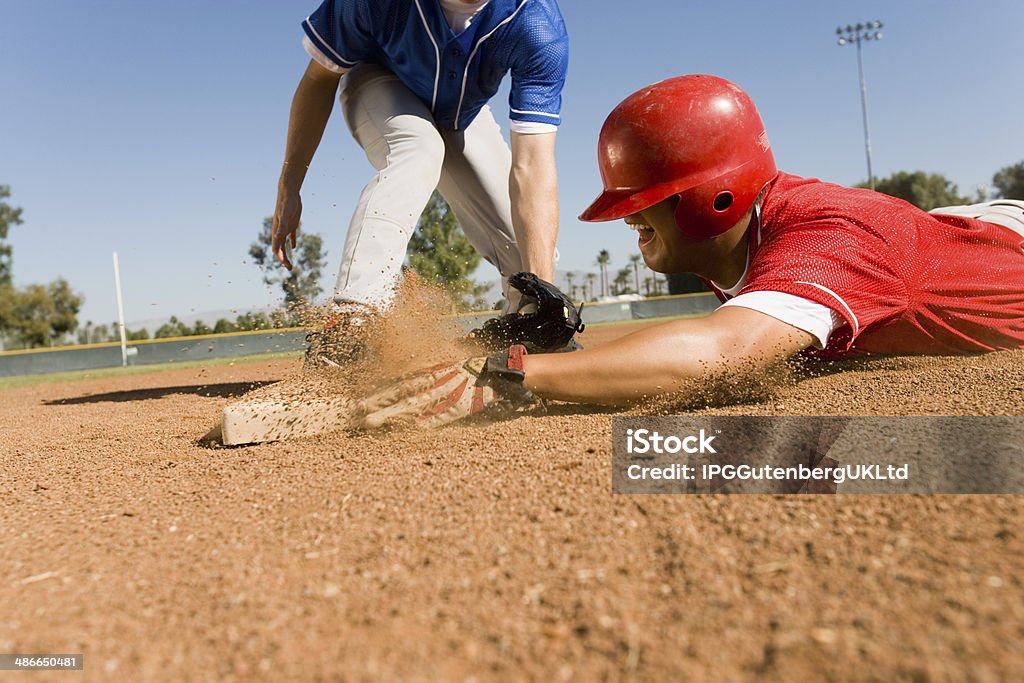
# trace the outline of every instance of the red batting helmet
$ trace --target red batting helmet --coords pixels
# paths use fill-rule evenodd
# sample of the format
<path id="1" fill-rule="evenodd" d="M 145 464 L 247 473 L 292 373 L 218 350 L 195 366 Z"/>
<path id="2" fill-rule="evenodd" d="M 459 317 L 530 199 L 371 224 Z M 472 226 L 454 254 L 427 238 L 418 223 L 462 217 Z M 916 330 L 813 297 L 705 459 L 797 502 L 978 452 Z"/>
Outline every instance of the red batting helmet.
<path id="1" fill-rule="evenodd" d="M 660 81 L 629 96 L 610 113 L 599 135 L 598 160 L 604 191 L 579 217 L 585 221 L 606 221 L 632 215 L 674 195 L 679 199 L 675 212 L 676 224 L 684 234 L 700 239 L 713 237 L 726 231 L 741 220 L 766 184 L 778 174 L 764 126 L 752 100 L 740 87 L 726 80 L 708 75 L 687 75 Z"/>

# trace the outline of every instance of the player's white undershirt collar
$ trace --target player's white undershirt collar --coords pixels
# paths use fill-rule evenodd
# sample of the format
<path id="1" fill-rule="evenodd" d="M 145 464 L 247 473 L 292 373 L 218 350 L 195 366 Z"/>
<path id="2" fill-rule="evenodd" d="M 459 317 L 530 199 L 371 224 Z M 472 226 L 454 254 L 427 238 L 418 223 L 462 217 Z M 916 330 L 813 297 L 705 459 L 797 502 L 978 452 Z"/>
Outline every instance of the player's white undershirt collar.
<path id="1" fill-rule="evenodd" d="M 440 4 L 447 20 L 449 25 L 456 34 L 460 34 L 467 29 L 477 14 L 487 5 L 490 0 L 479 0 L 473 3 L 467 3 L 456 0 L 440 0 Z"/>
<path id="2" fill-rule="evenodd" d="M 745 286 L 753 252 L 760 240 L 761 218 L 761 210 L 760 203 L 756 202 L 753 208 L 753 212 L 751 224 L 751 229 L 755 231 L 746 241 L 746 255 L 744 269 L 738 280 L 731 287 L 726 287 L 716 282 L 709 281 L 715 288 L 730 298 L 736 296 Z"/>
<path id="3" fill-rule="evenodd" d="M 778 291 L 758 291 L 740 294 L 741 290 L 745 287 L 752 257 L 761 241 L 761 210 L 760 203 L 756 203 L 752 222 L 754 230 L 747 241 L 747 251 L 746 262 L 743 273 L 733 286 L 726 288 L 712 282 L 713 286 L 729 298 L 722 306 L 734 306 L 758 311 L 812 334 L 815 340 L 814 346 L 820 349 L 825 348 L 832 333 L 844 323 L 843 319 L 832 309 L 809 299 Z"/>

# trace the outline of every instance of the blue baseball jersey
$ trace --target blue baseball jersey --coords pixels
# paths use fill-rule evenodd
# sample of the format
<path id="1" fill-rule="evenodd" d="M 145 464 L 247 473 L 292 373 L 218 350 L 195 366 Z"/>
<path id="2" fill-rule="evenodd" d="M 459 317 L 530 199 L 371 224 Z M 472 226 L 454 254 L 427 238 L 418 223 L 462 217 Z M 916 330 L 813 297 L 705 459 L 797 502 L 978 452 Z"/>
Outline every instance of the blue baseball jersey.
<path id="1" fill-rule="evenodd" d="M 362 62 L 376 63 L 389 69 L 431 109 L 438 128 L 464 129 L 497 91 L 506 73 L 511 73 L 510 121 L 559 125 L 560 121 L 561 95 L 568 65 L 568 36 L 556 0 L 490 0 L 464 32 L 456 34 L 450 27 L 438 0 L 326 0 L 302 23 L 308 42 L 339 70 L 347 70 Z"/>

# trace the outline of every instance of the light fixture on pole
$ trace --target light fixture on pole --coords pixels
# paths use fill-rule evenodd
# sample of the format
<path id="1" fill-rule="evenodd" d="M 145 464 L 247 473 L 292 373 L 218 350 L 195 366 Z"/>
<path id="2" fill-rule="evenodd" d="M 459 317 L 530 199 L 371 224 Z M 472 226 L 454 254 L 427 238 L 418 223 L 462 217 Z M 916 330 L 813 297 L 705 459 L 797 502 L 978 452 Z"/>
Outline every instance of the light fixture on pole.
<path id="1" fill-rule="evenodd" d="M 862 42 L 882 39 L 881 29 L 883 25 L 881 21 L 877 20 L 868 22 L 836 28 L 837 42 L 840 47 L 849 44 L 856 44 L 863 120 L 869 185 L 871 189 L 875 189 L 874 175 L 872 169 L 872 157 L 867 108 L 867 91 L 864 73 L 861 49 Z"/>

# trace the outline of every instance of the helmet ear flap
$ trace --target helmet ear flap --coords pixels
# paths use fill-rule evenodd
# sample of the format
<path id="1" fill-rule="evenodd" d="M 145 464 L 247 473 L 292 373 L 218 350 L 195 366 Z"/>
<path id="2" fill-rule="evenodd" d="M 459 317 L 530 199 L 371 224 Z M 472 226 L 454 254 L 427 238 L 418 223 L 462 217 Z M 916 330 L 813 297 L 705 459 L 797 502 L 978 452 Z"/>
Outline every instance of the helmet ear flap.
<path id="1" fill-rule="evenodd" d="M 674 196 L 675 206 L 674 214 L 677 227 L 687 237 L 698 240 L 710 239 L 731 228 L 742 214 L 740 205 L 746 198 L 741 191 L 738 196 L 729 186 L 724 186 L 720 180 L 714 180 L 705 185 L 696 187 Z"/>
<path id="2" fill-rule="evenodd" d="M 693 203 L 684 201 L 684 193 L 677 193 L 666 200 L 670 202 L 677 229 L 686 236 L 695 239 L 701 240 L 716 236 L 719 233 L 701 226 L 708 221 L 702 219 L 702 215 L 695 215 Z M 728 190 L 722 190 L 716 194 L 711 203 L 710 210 L 706 211 L 708 215 L 725 213 L 734 205 L 735 199 L 734 194 Z"/>
<path id="3" fill-rule="evenodd" d="M 736 203 L 742 201 L 742 197 L 737 198 L 731 189 L 722 186 L 721 182 L 711 181 L 710 185 L 694 187 L 676 195 L 672 199 L 675 203 L 676 226 L 685 236 L 694 240 L 708 240 L 717 236 L 731 227 L 738 210 Z"/>
<path id="4" fill-rule="evenodd" d="M 674 196 L 675 205 L 674 214 L 677 227 L 687 237 L 697 240 L 711 239 L 726 232 L 738 224 L 757 202 L 771 180 L 767 180 L 760 186 L 739 182 L 734 179 L 714 179 L 703 185 L 690 189 Z"/>

